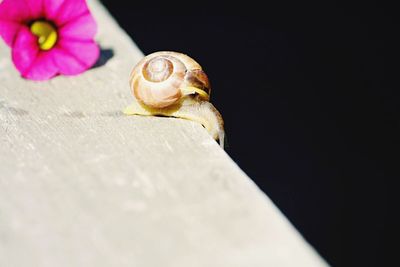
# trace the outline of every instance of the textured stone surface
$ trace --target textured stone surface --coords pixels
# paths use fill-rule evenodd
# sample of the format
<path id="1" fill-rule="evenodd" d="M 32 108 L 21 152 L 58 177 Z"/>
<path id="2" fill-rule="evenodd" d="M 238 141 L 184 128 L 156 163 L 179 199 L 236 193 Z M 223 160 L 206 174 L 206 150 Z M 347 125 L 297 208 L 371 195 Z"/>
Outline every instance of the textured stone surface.
<path id="1" fill-rule="evenodd" d="M 98 2 L 89 1 L 99 23 L 100 31 L 97 38 L 103 49 L 104 62 L 111 53 L 115 54 L 103 65 L 74 78 L 59 77 L 47 82 L 34 82 L 21 79 L 10 61 L 10 51 L 4 44 L 0 43 L 0 266 L 183 266 L 230 266 L 326 266 L 326 264 L 302 238 L 273 204 L 239 168 L 199 124 L 183 120 L 151 117 L 126 117 L 120 112 L 132 99 L 128 86 L 128 76 L 131 68 L 143 55 Z"/>

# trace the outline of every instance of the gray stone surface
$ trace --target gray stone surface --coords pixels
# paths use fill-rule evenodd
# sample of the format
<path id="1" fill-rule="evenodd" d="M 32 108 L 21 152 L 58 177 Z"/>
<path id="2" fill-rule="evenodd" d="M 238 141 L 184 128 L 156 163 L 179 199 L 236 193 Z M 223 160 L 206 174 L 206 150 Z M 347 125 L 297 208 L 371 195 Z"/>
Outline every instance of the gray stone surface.
<path id="1" fill-rule="evenodd" d="M 133 100 L 128 85 L 129 70 L 143 55 L 98 2 L 89 1 L 100 28 L 97 39 L 103 49 L 111 49 L 115 54 L 106 64 L 73 78 L 59 77 L 47 82 L 35 82 L 22 79 L 12 65 L 9 48 L 1 42 L 0 47 L 0 266 L 11 267 L 18 266 L 162 266 L 167 267 L 210 266 L 227 267 L 244 266 L 326 266 L 326 264 L 293 227 L 268 198 L 228 156 L 198 123 L 169 118 L 125 116 L 120 112 Z"/>

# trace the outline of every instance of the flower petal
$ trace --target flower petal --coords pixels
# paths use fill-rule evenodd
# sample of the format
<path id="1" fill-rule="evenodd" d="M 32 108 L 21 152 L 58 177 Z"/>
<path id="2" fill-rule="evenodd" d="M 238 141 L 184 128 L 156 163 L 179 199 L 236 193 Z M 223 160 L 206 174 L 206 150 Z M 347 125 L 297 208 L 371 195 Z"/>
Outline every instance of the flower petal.
<path id="1" fill-rule="evenodd" d="M 59 10 L 60 10 L 65 0 L 43 0 L 45 13 L 46 14 L 45 17 L 50 20 L 56 18 Z"/>
<path id="2" fill-rule="evenodd" d="M 30 19 L 31 17 L 30 9 L 26 4 L 25 0 L 5 0 L 1 2 L 0 3 L 0 19 L 1 21 L 5 21 L 22 22 Z"/>
<path id="3" fill-rule="evenodd" d="M 49 51 L 40 51 L 37 56 L 32 66 L 25 72 L 21 74 L 25 78 L 35 80 L 47 80 L 53 77 L 58 74 L 58 69 L 54 62 L 54 58 L 53 51 L 51 50 Z"/>
<path id="4" fill-rule="evenodd" d="M 41 18 L 45 16 L 44 8 L 44 4 L 43 1 L 45 0 L 25 0 L 26 4 L 29 8 L 30 12 L 30 15 L 31 19 L 37 19 Z"/>
<path id="5" fill-rule="evenodd" d="M 7 45 L 11 46 L 13 42 L 16 35 L 20 29 L 21 25 L 19 23 L 8 21 L 1 21 L 0 19 L 0 35 L 3 39 Z"/>
<path id="6" fill-rule="evenodd" d="M 44 0 L 46 12 L 46 18 L 55 22 L 59 27 L 70 21 L 81 16 L 82 15 L 89 12 L 87 4 L 85 0 Z"/>
<path id="7" fill-rule="evenodd" d="M 52 51 L 40 51 L 37 42 L 37 38 L 29 31 L 28 27 L 24 26 L 20 30 L 17 35 L 14 42 L 12 52 L 12 57 L 14 64 L 19 71 L 23 77 L 30 79 L 37 80 L 45 80 L 51 78 L 57 74 L 57 68 L 52 58 Z"/>
<path id="8" fill-rule="evenodd" d="M 93 66 L 99 58 L 100 52 L 98 45 L 93 41 L 79 41 L 61 40 L 55 49 L 56 53 L 54 57 L 54 60 L 61 74 L 68 75 L 75 75 L 83 72 Z"/>
<path id="9" fill-rule="evenodd" d="M 59 29 L 59 35 L 63 38 L 69 38 L 77 40 L 89 40 L 93 39 L 96 33 L 97 29 L 97 25 L 93 17 L 90 13 L 88 13 L 67 23 L 66 24 L 66 25 Z"/>
<path id="10" fill-rule="evenodd" d="M 27 26 L 22 26 L 16 36 L 15 40 L 13 44 L 12 57 L 14 63 L 17 69 L 23 74 L 27 69 L 31 67 L 39 52 L 39 49 L 37 43 L 37 39 L 29 30 Z"/>
<path id="11" fill-rule="evenodd" d="M 27 25 L 27 22 L 44 16 L 42 2 L 44 0 L 5 0 L 0 3 L 0 34 L 7 44 L 11 46 L 16 34 L 19 30 L 21 25 Z"/>

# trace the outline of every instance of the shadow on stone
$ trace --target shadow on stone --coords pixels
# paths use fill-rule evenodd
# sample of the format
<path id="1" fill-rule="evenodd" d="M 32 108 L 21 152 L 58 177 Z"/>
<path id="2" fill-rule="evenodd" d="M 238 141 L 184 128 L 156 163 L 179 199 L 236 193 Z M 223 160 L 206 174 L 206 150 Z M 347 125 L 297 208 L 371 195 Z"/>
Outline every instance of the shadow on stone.
<path id="1" fill-rule="evenodd" d="M 114 56 L 114 52 L 113 49 L 110 49 L 100 48 L 100 56 L 98 60 L 91 69 L 100 67 L 104 65 Z"/>
<path id="2" fill-rule="evenodd" d="M 103 117 L 112 117 L 117 118 L 115 117 L 120 117 L 127 116 L 121 111 L 107 111 L 109 112 L 104 112 L 100 114 Z"/>
<path id="3" fill-rule="evenodd" d="M 81 118 L 85 118 L 86 116 L 83 112 L 79 111 L 71 111 L 73 112 L 68 112 L 63 114 L 63 116 L 71 118 L 76 118 L 80 119 Z"/>
<path id="4" fill-rule="evenodd" d="M 23 109 L 11 107 L 8 107 L 8 111 L 12 114 L 18 116 L 24 116 L 29 114 L 28 111 L 27 111 Z"/>
<path id="5" fill-rule="evenodd" d="M 8 106 L 4 101 L 0 101 L 0 109 L 3 109 L 7 112 L 13 115 L 20 116 L 24 116 L 29 114 L 28 111 L 25 110 L 20 108 L 16 108 L 11 106 Z"/>

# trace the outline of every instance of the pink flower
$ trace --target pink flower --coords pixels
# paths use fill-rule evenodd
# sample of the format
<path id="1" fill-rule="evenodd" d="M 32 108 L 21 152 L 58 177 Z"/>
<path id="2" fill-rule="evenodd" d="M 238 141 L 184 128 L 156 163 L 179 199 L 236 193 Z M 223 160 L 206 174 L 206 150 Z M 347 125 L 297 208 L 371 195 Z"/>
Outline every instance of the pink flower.
<path id="1" fill-rule="evenodd" d="M 24 78 L 36 80 L 44 80 L 49 79 L 58 74 L 69 75 L 76 75 L 83 72 L 93 66 L 99 57 L 99 48 L 93 39 L 97 30 L 97 25 L 90 12 L 85 0 L 0 0 L 0 35 L 4 40 L 12 49 L 12 59 L 15 66 Z"/>

